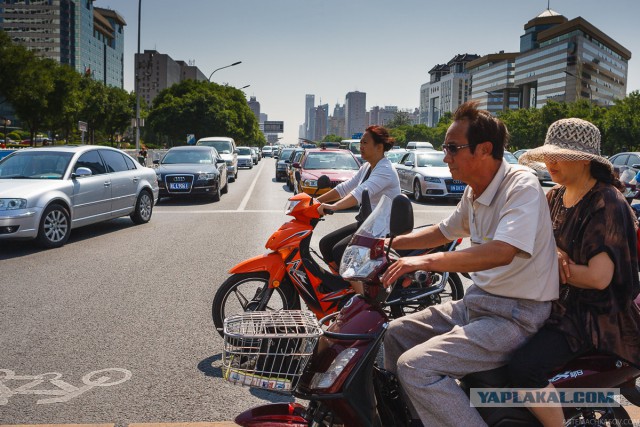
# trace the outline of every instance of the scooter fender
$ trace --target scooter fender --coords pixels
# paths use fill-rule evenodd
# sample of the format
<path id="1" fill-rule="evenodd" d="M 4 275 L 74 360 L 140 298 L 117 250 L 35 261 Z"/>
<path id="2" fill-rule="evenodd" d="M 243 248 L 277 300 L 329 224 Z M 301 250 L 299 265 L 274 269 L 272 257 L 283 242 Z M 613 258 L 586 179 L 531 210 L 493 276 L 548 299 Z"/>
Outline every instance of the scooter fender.
<path id="1" fill-rule="evenodd" d="M 235 423 L 244 427 L 280 427 L 307 427 L 308 423 L 303 416 L 305 409 L 302 405 L 295 403 L 278 403 L 274 404 L 270 404 L 250 409 L 242 413 L 235 418 Z"/>
<path id="2" fill-rule="evenodd" d="M 261 272 L 269 272 L 269 287 L 273 286 L 273 282 L 277 280 L 277 281 L 281 282 L 286 272 L 286 266 L 280 254 L 276 252 L 270 252 L 272 253 L 265 254 L 248 259 L 238 264 L 229 270 L 229 274 Z"/>

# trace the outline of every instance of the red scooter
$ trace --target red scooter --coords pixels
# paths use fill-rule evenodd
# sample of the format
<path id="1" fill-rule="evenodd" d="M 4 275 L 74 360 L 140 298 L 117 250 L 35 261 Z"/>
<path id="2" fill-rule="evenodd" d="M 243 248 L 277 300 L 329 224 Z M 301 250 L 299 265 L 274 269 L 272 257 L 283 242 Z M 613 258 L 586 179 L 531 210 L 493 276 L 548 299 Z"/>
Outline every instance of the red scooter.
<path id="1" fill-rule="evenodd" d="M 272 314 L 287 318 L 244 318 L 238 316 L 225 320 L 225 350 L 223 360 L 224 377 L 230 381 L 255 387 L 292 392 L 295 397 L 309 402 L 306 406 L 296 403 L 269 404 L 249 410 L 237 416 L 235 422 L 242 426 L 322 427 L 337 426 L 360 427 L 416 426 L 416 420 L 412 420 L 396 377 L 378 366 L 376 360 L 389 321 L 384 306 L 390 291 L 381 285 L 379 277 L 393 261 L 384 245 L 384 239 L 388 234 L 391 239 L 412 229 L 413 219 L 410 201 L 403 196 L 399 196 L 391 203 L 382 202 L 356 233 L 342 259 L 341 274 L 347 280 L 363 283 L 364 293 L 352 297 L 340 311 L 321 320 L 320 325 L 331 322 L 324 331 L 315 322 L 297 323 L 289 318 L 291 312 L 253 313 L 249 315 Z M 620 388 L 631 403 L 638 404 L 638 393 L 634 383 L 640 376 L 640 370 L 612 356 L 594 353 L 577 358 L 554 374 L 551 380 L 558 390 L 566 388 Z M 633 425 L 627 412 L 620 406 L 605 404 L 598 407 L 563 407 L 570 426 L 617 425 Z M 479 408 L 482 416 L 489 426 L 540 426 L 538 422 L 526 408 L 500 406 Z M 508 387 L 505 368 L 500 369 L 473 374 L 462 379 L 461 386 L 466 391 L 476 387 Z"/>

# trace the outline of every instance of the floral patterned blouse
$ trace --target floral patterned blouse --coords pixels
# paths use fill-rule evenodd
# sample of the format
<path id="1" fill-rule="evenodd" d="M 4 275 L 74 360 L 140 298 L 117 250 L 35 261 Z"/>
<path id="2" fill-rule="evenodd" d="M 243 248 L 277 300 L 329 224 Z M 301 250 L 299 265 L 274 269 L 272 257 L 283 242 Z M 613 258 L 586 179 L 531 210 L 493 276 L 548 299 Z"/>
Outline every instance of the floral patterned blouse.
<path id="1" fill-rule="evenodd" d="M 633 301 L 640 291 L 636 242 L 636 221 L 633 212 L 621 193 L 611 185 L 598 182 L 576 205 L 566 208 L 562 200 L 565 190 L 564 186 L 557 186 L 547 194 L 557 246 L 566 252 L 576 264 L 587 265 L 589 259 L 605 251 L 614 263 L 614 273 L 610 285 L 603 290 L 577 288 L 570 285 L 561 285 L 559 300 L 555 301 L 548 325 L 564 332 L 573 351 L 593 346 L 600 351 L 612 353 L 636 365 L 640 365 L 640 311 Z"/>

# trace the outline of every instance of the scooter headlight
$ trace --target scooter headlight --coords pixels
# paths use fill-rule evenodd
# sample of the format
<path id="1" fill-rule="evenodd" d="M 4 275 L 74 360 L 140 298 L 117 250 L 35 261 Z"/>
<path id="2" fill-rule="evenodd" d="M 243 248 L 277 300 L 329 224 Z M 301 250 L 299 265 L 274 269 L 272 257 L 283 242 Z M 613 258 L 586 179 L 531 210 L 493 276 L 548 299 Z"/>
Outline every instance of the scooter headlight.
<path id="1" fill-rule="evenodd" d="M 342 351 L 333 361 L 325 373 L 316 373 L 312 379 L 311 386 L 314 389 L 322 389 L 331 387 L 353 357 L 357 354 L 358 350 L 357 348 L 349 348 Z"/>
<path id="2" fill-rule="evenodd" d="M 373 257 L 376 259 L 371 259 L 371 248 L 355 245 L 350 245 L 344 252 L 340 266 L 340 275 L 346 280 L 367 280 L 385 261 L 385 259 L 381 257 Z"/>
<path id="3" fill-rule="evenodd" d="M 292 200 L 288 200 L 285 206 L 285 214 L 290 214 L 295 207 L 301 201 L 295 200 L 297 201 Z"/>

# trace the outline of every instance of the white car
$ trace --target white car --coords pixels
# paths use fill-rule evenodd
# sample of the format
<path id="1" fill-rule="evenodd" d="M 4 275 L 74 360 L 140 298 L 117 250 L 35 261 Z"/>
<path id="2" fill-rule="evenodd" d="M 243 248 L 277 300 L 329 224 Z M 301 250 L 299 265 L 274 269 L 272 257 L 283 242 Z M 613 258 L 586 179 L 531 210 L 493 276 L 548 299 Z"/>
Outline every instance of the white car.
<path id="1" fill-rule="evenodd" d="M 443 198 L 460 199 L 466 187 L 464 182 L 453 179 L 447 165 L 444 161 L 445 154 L 441 151 L 431 150 L 411 150 L 405 154 L 397 165 L 395 165 L 399 177 L 401 190 L 408 193 L 412 194 L 416 201 L 418 201 L 425 197 L 434 198 Z"/>
<path id="2" fill-rule="evenodd" d="M 197 141 L 196 145 L 202 145 L 212 147 L 214 147 L 225 162 L 227 166 L 228 178 L 231 182 L 237 180 L 238 170 L 238 155 L 235 142 L 232 138 L 226 137 L 205 137 L 207 138 L 202 138 Z"/>
<path id="3" fill-rule="evenodd" d="M 249 147 L 237 147 L 238 156 L 237 157 L 238 163 L 238 167 L 245 167 L 251 169 L 253 168 L 254 163 L 252 155 L 251 148 Z"/>
<path id="4" fill-rule="evenodd" d="M 154 169 L 142 166 L 124 152 L 109 147 L 83 145 L 79 146 L 59 146 L 18 150 L 0 161 L 0 240 L 23 239 L 33 239 L 44 248 L 60 247 L 67 242 L 72 229 L 102 221 L 129 215 L 134 223 L 141 224 L 149 221 L 159 191 L 157 178 Z"/>
<path id="5" fill-rule="evenodd" d="M 273 155 L 273 149 L 272 147 L 267 145 L 267 146 L 262 147 L 262 156 L 265 157 L 272 157 Z"/>

